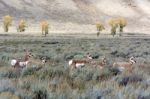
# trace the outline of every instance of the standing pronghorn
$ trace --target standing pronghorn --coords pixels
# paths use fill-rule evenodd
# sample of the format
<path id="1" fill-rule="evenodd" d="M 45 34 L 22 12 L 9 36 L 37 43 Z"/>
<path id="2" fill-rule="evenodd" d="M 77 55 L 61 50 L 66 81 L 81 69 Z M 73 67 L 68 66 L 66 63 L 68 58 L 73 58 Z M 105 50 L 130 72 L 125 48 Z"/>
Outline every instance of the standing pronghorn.
<path id="1" fill-rule="evenodd" d="M 136 60 L 135 62 L 134 57 L 131 57 L 128 62 L 117 62 L 113 63 L 113 67 L 115 67 L 119 69 L 121 71 L 125 70 L 126 69 L 130 70 L 131 72 L 132 66 L 132 65 L 136 63 Z"/>
<path id="2" fill-rule="evenodd" d="M 19 59 L 12 59 L 11 62 L 11 66 L 16 67 L 23 67 L 21 68 L 26 67 L 27 67 L 28 63 L 29 65 L 30 60 L 29 60 L 31 56 L 34 56 L 32 54 L 27 51 L 26 52 L 25 56 L 23 60 Z"/>
<path id="3" fill-rule="evenodd" d="M 91 62 L 89 61 L 92 59 L 93 59 L 89 53 L 86 55 L 86 59 L 73 59 L 69 61 L 69 66 L 71 69 L 76 68 L 82 67 Z"/>

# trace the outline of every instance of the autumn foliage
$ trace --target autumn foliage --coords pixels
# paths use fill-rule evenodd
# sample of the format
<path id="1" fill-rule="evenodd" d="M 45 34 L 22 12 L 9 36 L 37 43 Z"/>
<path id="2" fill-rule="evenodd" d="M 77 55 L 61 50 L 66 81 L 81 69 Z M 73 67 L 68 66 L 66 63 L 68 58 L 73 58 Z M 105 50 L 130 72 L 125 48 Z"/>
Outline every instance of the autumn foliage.
<path id="1" fill-rule="evenodd" d="M 22 19 L 22 20 L 19 21 L 18 26 L 18 31 L 20 32 L 24 32 L 26 27 L 27 27 L 26 22 L 26 21 Z"/>
<path id="2" fill-rule="evenodd" d="M 103 24 L 101 22 L 97 22 L 96 24 L 97 32 L 97 36 L 99 36 L 101 31 L 105 29 Z"/>
<path id="3" fill-rule="evenodd" d="M 8 32 L 9 28 L 10 25 L 11 27 L 12 21 L 13 18 L 11 16 L 7 15 L 3 17 L 3 21 L 4 31 L 7 32 Z"/>
<path id="4" fill-rule="evenodd" d="M 119 31 L 122 32 L 123 32 L 123 28 L 127 25 L 127 20 L 124 18 L 118 18 L 119 24 L 119 29 L 120 27 Z"/>
<path id="5" fill-rule="evenodd" d="M 110 22 L 108 22 L 111 27 L 111 35 L 114 35 L 112 36 L 116 35 L 117 30 L 119 27 L 120 37 L 122 32 L 123 32 L 123 28 L 127 25 L 127 22 L 125 18 L 113 18 L 108 21 Z"/>
<path id="6" fill-rule="evenodd" d="M 42 31 L 42 35 L 46 35 L 45 36 L 48 34 L 49 24 L 47 21 L 42 21 L 41 24 Z"/>

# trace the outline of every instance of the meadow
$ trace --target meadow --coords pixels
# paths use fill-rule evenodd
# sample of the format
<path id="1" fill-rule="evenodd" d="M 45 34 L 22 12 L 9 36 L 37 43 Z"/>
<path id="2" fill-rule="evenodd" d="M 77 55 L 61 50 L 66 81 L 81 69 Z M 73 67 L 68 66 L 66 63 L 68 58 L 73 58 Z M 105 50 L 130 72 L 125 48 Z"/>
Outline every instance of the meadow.
<path id="1" fill-rule="evenodd" d="M 71 35 L 69 36 L 62 36 L 62 35 L 42 37 L 41 36 L 21 35 L 0 35 L 0 99 L 150 99 L 150 38 L 126 37 L 127 38 L 122 37 L 108 38 L 102 37 L 96 38 L 76 37 Z M 106 57 L 108 62 L 106 67 L 102 69 L 96 68 L 90 65 L 86 65 L 85 67 L 76 69 L 70 71 L 68 67 L 68 60 L 75 58 L 79 59 L 83 58 L 86 53 L 90 53 L 95 60 L 100 58 Z M 33 59 L 37 62 L 31 62 L 27 68 L 12 68 L 10 64 L 11 59 L 23 57 L 26 49 L 30 51 L 34 56 Z M 132 72 L 125 71 L 121 73 L 116 70 L 115 68 L 111 68 L 114 61 L 128 61 L 128 57 L 135 56 L 137 62 L 138 63 L 134 64 Z M 47 62 L 43 67 L 39 62 L 41 57 L 47 57 Z"/>

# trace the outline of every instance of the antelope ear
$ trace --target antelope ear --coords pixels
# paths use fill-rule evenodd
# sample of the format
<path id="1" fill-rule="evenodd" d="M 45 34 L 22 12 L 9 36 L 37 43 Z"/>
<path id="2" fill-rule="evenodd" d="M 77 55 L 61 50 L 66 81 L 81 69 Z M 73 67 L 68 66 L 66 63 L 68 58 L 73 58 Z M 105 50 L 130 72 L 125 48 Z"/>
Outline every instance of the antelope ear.
<path id="1" fill-rule="evenodd" d="M 134 60 L 135 63 L 138 63 L 136 62 L 138 61 Z"/>
<path id="2" fill-rule="evenodd" d="M 106 60 L 106 59 L 105 55 L 102 59 L 102 60 Z"/>
<path id="3" fill-rule="evenodd" d="M 44 60 L 44 57 L 41 57 L 41 60 Z"/>
<path id="4" fill-rule="evenodd" d="M 25 50 L 23 51 L 28 53 L 29 51 L 27 49 L 23 49 Z"/>
<path id="5" fill-rule="evenodd" d="M 34 56 L 32 53 L 29 53 L 29 55 Z"/>
<path id="6" fill-rule="evenodd" d="M 129 59 L 134 59 L 136 57 L 133 56 Z"/>
<path id="7" fill-rule="evenodd" d="M 86 52 L 86 55 L 90 55 L 89 51 L 87 54 Z"/>
<path id="8" fill-rule="evenodd" d="M 135 56 L 131 56 L 134 58 L 135 58 Z"/>

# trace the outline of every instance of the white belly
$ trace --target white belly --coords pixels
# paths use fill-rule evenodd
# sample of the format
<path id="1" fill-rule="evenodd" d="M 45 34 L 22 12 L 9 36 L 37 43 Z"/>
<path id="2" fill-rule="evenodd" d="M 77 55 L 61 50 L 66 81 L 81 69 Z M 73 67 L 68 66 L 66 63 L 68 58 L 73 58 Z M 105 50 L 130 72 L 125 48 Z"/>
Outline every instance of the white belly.
<path id="1" fill-rule="evenodd" d="M 118 67 L 119 71 L 121 71 L 121 72 L 125 70 L 125 68 L 123 67 Z"/>
<path id="2" fill-rule="evenodd" d="M 29 61 L 25 62 L 19 62 L 19 66 L 22 67 L 23 67 L 27 66 L 28 62 Z"/>
<path id="3" fill-rule="evenodd" d="M 83 63 L 77 63 L 76 66 L 76 68 L 82 67 L 86 65 Z"/>

